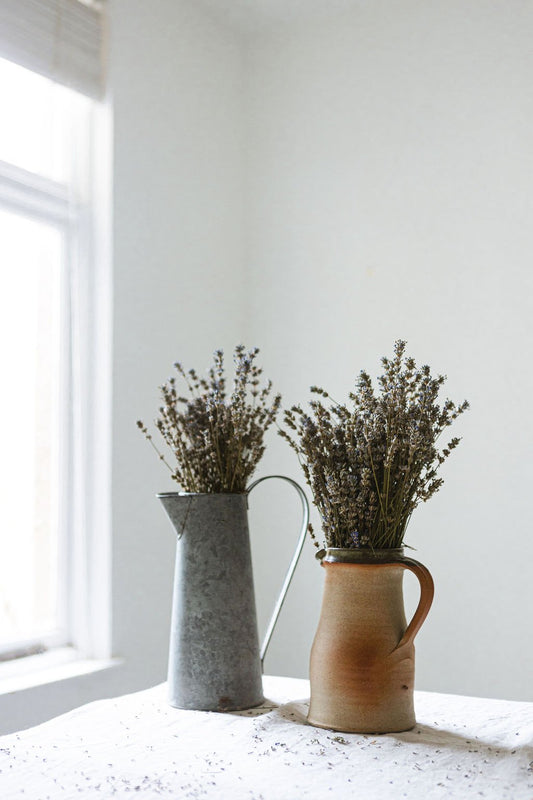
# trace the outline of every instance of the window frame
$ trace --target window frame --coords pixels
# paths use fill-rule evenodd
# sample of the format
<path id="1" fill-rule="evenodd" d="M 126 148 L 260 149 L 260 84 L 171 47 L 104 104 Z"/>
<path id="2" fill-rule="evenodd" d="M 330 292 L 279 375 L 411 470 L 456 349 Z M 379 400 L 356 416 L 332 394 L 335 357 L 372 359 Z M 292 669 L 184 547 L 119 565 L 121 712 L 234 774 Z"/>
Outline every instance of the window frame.
<path id="1" fill-rule="evenodd" d="M 83 143 L 90 162 L 78 186 L 63 184 L 0 160 L 0 207 L 55 227 L 61 231 L 65 245 L 65 261 L 61 289 L 61 369 L 59 393 L 60 414 L 63 421 L 59 457 L 59 547 L 58 589 L 59 632 L 0 645 L 0 662 L 67 646 L 81 658 L 108 659 L 111 655 L 111 512 L 110 489 L 111 463 L 111 302 L 110 248 L 111 208 L 110 108 L 105 104 L 92 101 Z"/>

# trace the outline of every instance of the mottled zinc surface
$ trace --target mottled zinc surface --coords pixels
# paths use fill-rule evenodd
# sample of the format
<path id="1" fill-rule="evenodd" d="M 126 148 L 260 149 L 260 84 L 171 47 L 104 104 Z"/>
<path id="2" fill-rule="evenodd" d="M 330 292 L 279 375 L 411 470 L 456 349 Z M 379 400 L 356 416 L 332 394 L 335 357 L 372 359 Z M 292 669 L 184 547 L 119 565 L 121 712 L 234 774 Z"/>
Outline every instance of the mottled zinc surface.
<path id="1" fill-rule="evenodd" d="M 205 710 L 233 710 L 252 707 L 261 703 L 263 698 L 251 556 L 247 516 L 247 496 L 243 494 L 200 494 L 182 495 L 170 493 L 159 496 L 178 535 L 171 627 L 168 682 L 170 703 L 179 708 Z"/>

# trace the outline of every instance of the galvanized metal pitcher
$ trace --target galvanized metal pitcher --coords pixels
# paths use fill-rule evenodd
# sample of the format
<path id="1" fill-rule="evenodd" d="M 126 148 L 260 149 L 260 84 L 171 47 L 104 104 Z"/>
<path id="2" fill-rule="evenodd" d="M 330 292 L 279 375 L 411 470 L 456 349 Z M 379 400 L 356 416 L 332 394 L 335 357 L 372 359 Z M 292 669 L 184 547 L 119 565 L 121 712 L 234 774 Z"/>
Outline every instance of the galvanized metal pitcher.
<path id="1" fill-rule="evenodd" d="M 289 477 L 273 475 L 261 478 L 250 485 L 245 494 L 162 493 L 158 495 L 178 535 L 174 584 L 168 675 L 169 702 L 173 706 L 186 709 L 221 711 L 239 710 L 260 705 L 264 700 L 262 688 L 262 666 L 268 645 L 303 546 L 309 519 L 309 508 L 306 496 L 301 487 Z M 288 482 L 298 491 L 303 506 L 303 520 L 298 543 L 261 647 L 259 647 L 247 513 L 249 493 L 260 483 L 271 478 L 279 478 Z"/>

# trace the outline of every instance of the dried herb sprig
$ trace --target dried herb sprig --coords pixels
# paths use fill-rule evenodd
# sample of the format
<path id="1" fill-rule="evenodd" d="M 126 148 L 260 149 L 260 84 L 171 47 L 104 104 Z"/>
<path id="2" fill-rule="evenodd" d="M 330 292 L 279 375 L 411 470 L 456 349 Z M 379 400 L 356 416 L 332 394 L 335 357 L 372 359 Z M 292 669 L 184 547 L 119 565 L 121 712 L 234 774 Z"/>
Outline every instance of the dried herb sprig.
<path id="1" fill-rule="evenodd" d="M 154 424 L 175 457 L 176 464 L 173 469 L 155 444 L 146 426 L 139 420 L 136 424 L 171 472 L 171 476 L 186 492 L 211 493 L 240 493 L 244 491 L 264 452 L 264 434 L 275 420 L 281 401 L 281 395 L 277 394 L 271 399 L 272 382 L 268 381 L 261 387 L 262 370 L 255 362 L 260 349 L 256 348 L 246 351 L 243 345 L 238 345 L 234 352 L 235 374 L 231 393 L 227 393 L 223 350 L 216 350 L 206 378 L 200 377 L 194 369 L 185 370 L 180 362 L 174 364 L 179 379 L 185 385 L 188 396 L 178 394 L 176 377 L 171 377 L 160 388 L 163 403 Z"/>
<path id="2" fill-rule="evenodd" d="M 327 406 L 320 398 L 310 401 L 311 412 L 307 413 L 298 404 L 283 413 L 286 430 L 279 431 L 297 454 L 321 517 L 327 547 L 384 549 L 401 547 L 410 517 L 417 505 L 433 496 L 444 483 L 437 470 L 459 443 L 460 439 L 454 436 L 442 450 L 437 450 L 437 441 L 442 432 L 469 407 L 467 400 L 458 406 L 447 398 L 441 406 L 437 399 L 446 376 L 432 377 L 429 366 L 416 367 L 415 359 L 405 356 L 406 341 L 398 340 L 395 344 L 393 359 L 382 358 L 384 373 L 378 378 L 379 394 L 375 393 L 371 378 L 365 370 L 361 372 L 356 384 L 356 391 L 349 394 L 352 408 L 334 401 L 326 391 L 316 386 L 311 387 L 312 394 L 329 401 Z"/>

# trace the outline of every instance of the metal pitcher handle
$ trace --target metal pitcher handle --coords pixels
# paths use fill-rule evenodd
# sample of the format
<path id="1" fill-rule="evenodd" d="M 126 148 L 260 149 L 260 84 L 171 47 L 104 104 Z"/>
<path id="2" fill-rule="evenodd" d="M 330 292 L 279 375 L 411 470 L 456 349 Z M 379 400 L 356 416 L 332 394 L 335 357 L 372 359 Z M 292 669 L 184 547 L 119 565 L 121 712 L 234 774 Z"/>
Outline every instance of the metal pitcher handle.
<path id="1" fill-rule="evenodd" d="M 276 478 L 281 479 L 291 484 L 297 491 L 300 497 L 302 503 L 303 515 L 302 525 L 296 548 L 287 572 L 286 576 L 271 617 L 261 646 L 260 653 L 261 667 L 262 667 L 271 638 L 292 579 L 300 556 L 302 551 L 308 527 L 310 514 L 308 501 L 304 491 L 298 483 L 291 478 L 281 475 L 269 475 L 258 479 L 251 484 L 247 490 L 247 496 L 259 484 L 264 481 L 269 479 Z"/>

